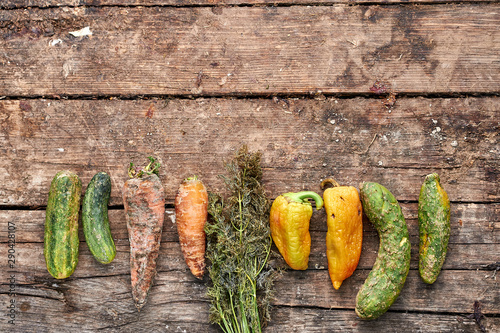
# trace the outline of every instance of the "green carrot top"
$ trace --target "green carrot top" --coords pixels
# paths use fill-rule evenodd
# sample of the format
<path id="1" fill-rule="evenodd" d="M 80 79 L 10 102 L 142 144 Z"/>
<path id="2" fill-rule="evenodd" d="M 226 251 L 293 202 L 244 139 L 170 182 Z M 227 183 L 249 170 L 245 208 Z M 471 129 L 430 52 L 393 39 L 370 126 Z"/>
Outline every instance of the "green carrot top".
<path id="1" fill-rule="evenodd" d="M 160 163 L 156 161 L 152 156 L 148 157 L 148 158 L 150 162 L 147 166 L 140 168 L 142 167 L 137 167 L 131 162 L 128 169 L 128 174 L 130 178 L 141 178 L 144 174 L 149 175 L 154 174 L 158 175 L 159 171 Z"/>

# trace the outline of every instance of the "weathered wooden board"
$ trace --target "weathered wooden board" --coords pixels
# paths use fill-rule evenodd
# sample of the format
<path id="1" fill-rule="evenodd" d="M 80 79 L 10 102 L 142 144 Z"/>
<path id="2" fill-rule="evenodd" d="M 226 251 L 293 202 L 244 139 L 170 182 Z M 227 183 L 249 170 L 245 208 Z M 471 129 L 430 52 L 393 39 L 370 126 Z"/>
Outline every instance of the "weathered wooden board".
<path id="1" fill-rule="evenodd" d="M 271 197 L 290 191 L 309 189 L 319 191 L 320 180 L 333 175 L 342 184 L 357 185 L 363 181 L 376 181 L 387 187 L 402 201 L 416 201 L 424 175 L 438 171 L 452 201 L 471 202 L 498 202 L 500 195 L 498 184 L 500 149 L 500 98 L 470 98 L 448 99 L 400 98 L 390 111 L 383 104 L 381 99 L 329 99 L 322 100 L 222 99 L 124 101 L 118 100 L 38 100 L 0 101 L 0 150 L 4 157 L 0 162 L 0 204 L 10 206 L 45 206 L 50 182 L 57 171 L 68 168 L 79 174 L 85 187 L 96 172 L 106 170 L 112 177 L 112 205 L 122 205 L 121 189 L 127 177 L 126 169 L 130 161 L 141 163 L 150 155 L 157 156 L 163 165 L 160 175 L 166 190 L 167 202 L 172 203 L 179 183 L 187 176 L 197 173 L 212 191 L 221 190 L 222 181 L 217 176 L 223 172 L 223 160 L 229 160 L 240 145 L 247 142 L 251 150 L 261 150 L 263 155 L 264 183 Z"/>
<path id="2" fill-rule="evenodd" d="M 37 7 L 41 8 L 70 6 L 74 7 L 83 6 L 172 6 L 177 7 L 198 5 L 196 6 L 220 6 L 243 5 L 278 5 L 282 4 L 291 5 L 313 5 L 350 4 L 372 4 L 376 3 L 385 4 L 404 3 L 402 4 L 415 3 L 442 3 L 442 0 L 3 0 L 0 4 L 0 9 L 4 8 L 7 9 L 20 8 Z M 488 2 L 492 0 L 447 0 L 446 3 L 461 2 Z"/>
<path id="3" fill-rule="evenodd" d="M 303 308 L 299 307 L 295 308 L 277 307 L 274 312 L 274 320 L 269 324 L 269 332 L 284 332 L 281 328 L 285 328 L 289 332 L 299 333 L 308 332 L 314 333 L 345 332 L 392 332 L 396 333 L 405 332 L 460 332 L 481 332 L 472 320 L 463 318 L 464 316 L 455 315 L 420 313 L 390 312 L 375 321 L 359 321 L 353 311 L 341 311 L 334 309 Z M 483 322 L 486 328 L 487 332 L 492 332 L 499 327 L 500 320 L 491 317 Z"/>
<path id="4" fill-rule="evenodd" d="M 131 297 L 129 273 L 99 275 L 95 270 L 91 276 L 85 277 L 76 275 L 66 280 L 56 280 L 44 274 L 33 273 L 29 281 L 22 281 L 22 273 L 15 272 L 18 307 L 21 311 L 18 320 L 24 325 L 29 325 L 32 320 L 38 320 L 44 327 L 48 327 L 57 322 L 57 313 L 62 314 L 66 325 L 74 325 L 86 317 L 84 328 L 95 328 L 105 326 L 118 326 L 140 322 L 144 322 L 145 327 L 158 327 L 164 320 L 168 326 L 178 322 L 185 324 L 193 323 L 202 325 L 206 324 L 208 304 L 205 295 L 205 282 L 198 281 L 187 272 L 177 268 L 170 269 L 162 262 L 159 266 L 159 272 L 151 292 L 148 303 L 140 314 L 136 313 Z M 411 270 L 402 293 L 389 312 L 423 312 L 436 315 L 443 313 L 463 314 L 468 312 L 473 302 L 478 299 L 481 303 L 485 314 L 496 314 L 500 311 L 499 304 L 498 282 L 489 271 L 461 270 L 444 270 L 435 284 L 431 286 L 422 283 L 416 270 Z M 359 270 L 350 278 L 346 280 L 339 291 L 334 290 L 328 277 L 327 271 L 323 270 L 287 271 L 276 285 L 277 294 L 273 304 L 278 307 L 328 309 L 353 309 L 355 295 L 368 274 L 368 270 Z M 0 299 L 5 301 L 8 285 L 3 282 Z M 35 313 L 26 323 L 22 309 L 33 309 L 27 313 Z M 118 255 L 117 260 L 123 263 L 128 261 Z M 174 311 L 178 306 L 185 315 L 179 315 L 180 310 Z M 353 316 L 349 316 L 351 321 L 358 322 Z M 165 253 L 161 252 L 161 257 L 165 257 Z M 282 327 L 288 324 L 281 322 Z"/>
<path id="5" fill-rule="evenodd" d="M 415 6 L 322 6 L 202 8 L 142 7 L 90 7 L 6 10 L 0 12 L 0 33 L 4 41 L 0 45 L 0 95 L 13 96 L 74 95 L 80 96 L 153 95 L 196 95 L 200 96 L 241 95 L 265 96 L 270 94 L 369 93 L 377 81 L 395 92 L 415 94 L 430 93 L 488 93 L 500 91 L 500 29 L 500 5 L 495 3 L 486 4 Z M 74 37 L 68 33 L 89 26 L 92 36 Z"/>
<path id="6" fill-rule="evenodd" d="M 489 275 L 493 272 L 484 271 L 485 266 L 498 261 L 498 244 L 473 244 L 469 245 L 457 244 L 450 244 L 449 251 L 443 270 L 470 270 L 475 275 L 477 269 L 483 270 L 482 276 Z M 105 276 L 126 275 L 130 272 L 129 259 L 129 245 L 127 240 L 116 241 L 117 253 L 116 259 L 110 264 L 106 266 L 98 264 L 90 253 L 83 238 L 81 238 L 79 262 L 77 268 L 72 276 L 74 278 L 90 278 L 94 276 Z M 31 283 L 39 279 L 47 280 L 51 278 L 46 268 L 43 253 L 43 243 L 18 243 L 16 246 L 18 275 L 17 280 L 21 283 Z M 190 274 L 184 262 L 179 245 L 175 242 L 164 241 L 161 247 L 158 264 L 159 268 L 164 271 L 182 271 L 188 278 Z M 309 269 L 324 271 L 327 267 L 327 261 L 325 253 L 325 233 L 312 233 L 313 243 L 309 265 Z M 359 265 L 359 269 L 371 269 L 377 255 L 378 245 L 376 238 L 367 238 L 364 243 L 362 255 Z M 413 236 L 412 243 L 412 260 L 411 265 L 412 269 L 418 269 L 418 240 Z M 7 254 L 7 243 L 0 243 L 0 249 Z M 327 276 L 325 272 L 320 275 Z"/>
<path id="7" fill-rule="evenodd" d="M 221 332 L 215 326 L 207 324 L 208 304 L 203 297 L 203 287 L 196 288 L 195 284 L 176 280 L 178 276 L 162 277 L 152 291 L 149 301 L 144 311 L 138 313 L 131 302 L 127 302 L 129 290 L 126 286 L 126 279 L 119 277 L 114 279 L 100 278 L 73 281 L 63 288 L 59 286 L 46 288 L 55 290 L 50 297 L 34 294 L 33 289 L 23 288 L 23 294 L 18 297 L 22 309 L 19 313 L 16 328 L 21 332 L 37 328 L 37 332 L 97 332 Z M 401 323 L 405 324 L 405 331 L 416 332 L 423 329 L 427 332 L 480 332 L 475 323 L 466 317 L 466 313 L 473 313 L 472 304 L 463 304 L 463 314 L 421 313 L 390 311 L 376 321 L 363 321 L 358 319 L 352 309 L 345 310 L 275 305 L 272 314 L 272 320 L 265 332 L 373 332 L 377 331 L 392 332 L 401 332 Z M 500 319 L 496 317 L 488 317 L 482 322 L 491 333 L 500 326 Z M 0 301 L 3 305 L 6 300 L 5 294 L 0 294 Z M 201 294 L 193 299 L 193 289 Z M 182 291 L 190 291 L 190 295 L 182 295 Z M 1 321 L 0 328 L 9 328 Z M 96 303 L 96 295 L 100 301 Z M 89 293 L 89 288 L 95 292 Z"/>

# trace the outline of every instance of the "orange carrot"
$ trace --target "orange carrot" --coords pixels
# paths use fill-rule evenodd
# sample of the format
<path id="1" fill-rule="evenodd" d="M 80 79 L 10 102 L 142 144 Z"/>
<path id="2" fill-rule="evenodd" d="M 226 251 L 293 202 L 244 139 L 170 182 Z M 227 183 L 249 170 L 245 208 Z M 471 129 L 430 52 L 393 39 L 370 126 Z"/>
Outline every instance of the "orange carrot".
<path id="1" fill-rule="evenodd" d="M 159 163 L 155 163 L 153 158 L 150 158 L 151 162 L 148 166 L 141 170 L 136 169 L 131 162 L 129 169 L 129 176 L 132 178 L 125 182 L 123 190 L 123 199 L 131 250 L 130 255 L 131 275 L 132 293 L 135 305 L 139 311 L 145 305 L 148 293 L 153 283 L 153 280 L 156 274 L 156 262 L 159 252 L 165 207 L 164 189 L 157 175 Z"/>
<path id="2" fill-rule="evenodd" d="M 204 227 L 207 220 L 208 196 L 205 186 L 195 176 L 186 179 L 182 182 L 178 190 L 175 200 L 175 205 L 176 221 L 180 244 L 184 258 L 193 275 L 199 279 L 203 278 L 205 266 L 205 234 Z"/>

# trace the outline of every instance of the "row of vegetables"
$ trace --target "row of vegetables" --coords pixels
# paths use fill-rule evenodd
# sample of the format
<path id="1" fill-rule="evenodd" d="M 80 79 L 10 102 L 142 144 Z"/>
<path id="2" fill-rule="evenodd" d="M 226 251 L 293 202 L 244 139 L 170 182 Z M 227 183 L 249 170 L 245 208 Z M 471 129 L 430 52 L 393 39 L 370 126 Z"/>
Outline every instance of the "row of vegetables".
<path id="1" fill-rule="evenodd" d="M 139 310 L 144 306 L 156 272 L 156 261 L 159 253 L 165 210 L 164 189 L 158 175 L 159 163 L 150 157 L 150 163 L 143 168 L 136 168 L 131 162 L 128 172 L 130 178 L 125 182 L 122 193 L 129 237 L 132 292 L 135 305 Z M 79 247 L 78 227 L 82 184 L 80 178 L 73 172 L 65 170 L 57 173 L 52 181 L 47 205 L 44 240 L 44 254 L 49 274 L 58 279 L 68 278 L 74 271 L 78 263 Z M 180 241 L 186 261 L 195 276 L 201 278 L 204 272 L 205 234 L 203 229 L 207 218 L 208 195 L 204 185 L 194 176 L 183 181 L 178 191 L 176 199 L 176 219 Z M 85 239 L 90 251 L 96 260 L 103 264 L 112 262 L 116 254 L 116 249 L 109 226 L 108 207 L 111 191 L 111 180 L 106 172 L 98 172 L 88 184 L 82 203 L 82 222 Z"/>
<path id="2" fill-rule="evenodd" d="M 307 270 L 311 243 L 309 231 L 309 222 L 313 212 L 309 199 L 314 199 L 317 210 L 325 207 L 328 227 L 326 243 L 329 274 L 334 288 L 339 289 L 343 281 L 352 275 L 358 264 L 361 252 L 363 231 L 362 216 L 363 211 L 377 230 L 380 240 L 379 252 L 373 268 L 357 295 L 355 312 L 362 319 L 374 319 L 386 312 L 396 299 L 403 288 L 410 266 L 410 244 L 408 231 L 400 205 L 390 191 L 380 184 L 372 182 L 364 182 L 361 186 L 359 196 L 357 188 L 350 186 L 341 186 L 332 179 L 325 179 L 320 186 L 334 185 L 323 192 L 323 200 L 317 193 L 308 191 L 283 194 L 274 201 L 270 215 L 270 222 L 273 240 L 285 260 L 290 267 L 297 270 Z M 441 186 L 438 174 L 434 173 L 426 176 L 420 192 L 418 211 L 420 243 L 419 250 L 419 273 L 424 282 L 430 284 L 435 282 L 440 272 L 446 256 L 450 230 L 450 204 L 447 194 Z"/>
<path id="3" fill-rule="evenodd" d="M 178 236 L 184 258 L 193 275 L 201 280 L 207 270 L 211 281 L 207 294 L 211 300 L 210 321 L 218 324 L 224 332 L 246 331 L 259 331 L 269 317 L 269 299 L 272 287 L 280 271 L 270 264 L 272 241 L 290 268 L 297 270 L 307 270 L 311 244 L 309 225 L 313 210 L 310 199 L 314 200 L 317 211 L 325 206 L 328 228 L 326 239 L 329 274 L 334 288 L 339 289 L 343 281 L 353 274 L 358 264 L 361 252 L 363 233 L 362 215 L 363 211 L 379 233 L 380 245 L 376 262 L 356 298 L 356 313 L 362 319 L 375 319 L 387 311 L 402 290 L 410 265 L 410 242 L 404 217 L 396 198 L 382 185 L 371 182 L 363 183 L 359 191 L 353 186 L 341 186 L 332 179 L 322 181 L 323 197 L 312 191 L 284 194 L 277 197 L 271 207 L 261 183 L 260 153 L 251 153 L 243 146 L 226 166 L 229 175 L 223 177 L 229 193 L 227 199 L 216 193 L 209 193 L 197 177 L 186 178 L 181 184 L 175 197 L 175 211 Z M 125 182 L 122 192 L 130 245 L 131 282 L 133 298 L 138 311 L 144 306 L 155 275 L 165 209 L 164 189 L 158 175 L 159 163 L 150 157 L 150 164 L 140 169 L 131 164 L 128 172 L 130 179 Z M 46 215 L 44 253 L 48 272 L 57 279 L 68 278 L 74 271 L 78 261 L 78 226 L 82 185 L 78 176 L 71 171 L 60 171 L 53 179 L 49 193 Z M 426 177 L 420 191 L 418 211 L 420 243 L 419 272 L 424 282 L 433 283 L 437 278 L 445 259 L 450 231 L 450 204 L 446 193 L 440 184 L 438 175 L 434 173 Z M 109 263 L 115 258 L 116 250 L 110 230 L 107 209 L 111 191 L 110 177 L 101 171 L 92 178 L 83 197 L 81 216 L 86 242 L 95 259 L 104 264 Z M 206 270 L 205 258 L 209 258 Z"/>

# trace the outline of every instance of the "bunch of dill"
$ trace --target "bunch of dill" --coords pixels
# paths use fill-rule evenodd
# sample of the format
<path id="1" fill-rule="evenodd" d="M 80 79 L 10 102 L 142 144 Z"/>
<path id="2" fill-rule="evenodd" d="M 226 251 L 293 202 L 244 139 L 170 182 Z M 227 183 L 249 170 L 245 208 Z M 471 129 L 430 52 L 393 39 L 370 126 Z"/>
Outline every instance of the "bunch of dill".
<path id="1" fill-rule="evenodd" d="M 211 301 L 210 316 L 211 323 L 218 324 L 225 333 L 240 332 L 261 332 L 261 329 L 270 318 L 270 301 L 274 282 L 280 273 L 269 264 L 272 242 L 269 226 L 269 213 L 270 203 L 261 184 L 262 172 L 260 164 L 261 153 L 249 153 L 247 147 L 243 146 L 237 153 L 233 161 L 226 164 L 228 175 L 222 176 L 229 192 L 229 197 L 225 199 L 218 194 L 210 193 L 208 211 L 212 218 L 211 223 L 207 223 L 205 230 L 207 235 L 207 257 L 209 261 L 208 273 L 212 282 L 207 291 Z"/>

